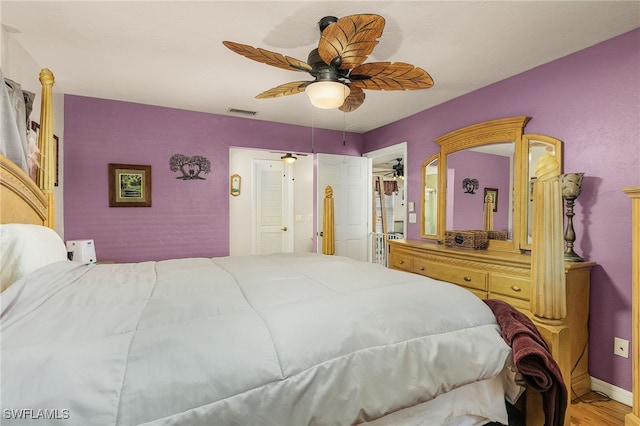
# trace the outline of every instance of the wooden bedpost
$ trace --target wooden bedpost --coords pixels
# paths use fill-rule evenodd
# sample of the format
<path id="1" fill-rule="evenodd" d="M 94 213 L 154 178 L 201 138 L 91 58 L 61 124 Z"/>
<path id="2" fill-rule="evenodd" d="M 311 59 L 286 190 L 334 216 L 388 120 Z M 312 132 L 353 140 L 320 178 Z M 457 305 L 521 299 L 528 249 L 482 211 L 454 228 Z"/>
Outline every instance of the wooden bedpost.
<path id="1" fill-rule="evenodd" d="M 54 195 L 53 191 L 56 172 L 56 155 L 53 136 L 53 117 L 52 88 L 54 84 L 54 77 L 52 73 L 49 69 L 45 68 L 40 71 L 39 77 L 42 87 L 40 122 L 40 129 L 38 135 L 38 147 L 40 151 L 40 167 L 38 171 L 37 182 L 47 200 L 47 219 L 44 225 L 50 228 L 55 228 L 55 212 Z"/>
<path id="2" fill-rule="evenodd" d="M 568 392 L 571 390 L 571 345 L 569 327 L 563 322 L 567 311 L 566 304 L 566 285 L 564 259 L 563 218 L 562 197 L 559 175 L 561 169 L 555 157 L 546 153 L 540 159 L 536 168 L 537 179 L 533 191 L 533 227 L 531 309 L 533 320 L 559 366 Z M 543 414 L 538 410 L 527 410 L 527 424 L 536 425 L 544 424 L 544 418 L 537 417 Z M 527 391 L 528 407 L 541 403 L 541 395 Z M 564 424 L 568 426 L 570 422 L 570 415 L 567 411 Z M 570 398 L 567 399 L 567 410 L 570 404 Z"/>
<path id="3" fill-rule="evenodd" d="M 334 217 L 333 191 L 331 186 L 327 186 L 325 189 L 325 195 L 323 213 L 323 227 L 322 254 L 334 255 L 335 251 Z"/>

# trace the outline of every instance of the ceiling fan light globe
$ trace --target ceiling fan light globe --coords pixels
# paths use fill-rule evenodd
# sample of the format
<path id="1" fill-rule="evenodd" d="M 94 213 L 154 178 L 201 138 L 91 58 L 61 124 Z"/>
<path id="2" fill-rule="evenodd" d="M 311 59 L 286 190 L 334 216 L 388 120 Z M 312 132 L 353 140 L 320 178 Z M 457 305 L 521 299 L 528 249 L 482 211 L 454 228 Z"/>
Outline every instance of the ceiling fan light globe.
<path id="1" fill-rule="evenodd" d="M 318 81 L 313 83 L 312 83 L 305 88 L 305 92 L 314 106 L 323 109 L 333 109 L 338 108 L 343 104 L 345 99 L 350 94 L 350 90 L 348 86 L 342 83 L 335 81 Z"/>
<path id="2" fill-rule="evenodd" d="M 291 153 L 286 153 L 285 155 L 281 157 L 281 158 L 285 164 L 293 164 L 297 159 L 297 157 L 292 155 Z"/>

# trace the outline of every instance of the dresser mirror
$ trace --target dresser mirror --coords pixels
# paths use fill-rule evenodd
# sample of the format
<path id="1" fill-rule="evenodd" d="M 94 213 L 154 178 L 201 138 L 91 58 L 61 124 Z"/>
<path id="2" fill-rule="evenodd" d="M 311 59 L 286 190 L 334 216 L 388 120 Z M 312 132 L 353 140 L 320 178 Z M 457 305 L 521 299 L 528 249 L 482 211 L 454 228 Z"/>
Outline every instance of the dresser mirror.
<path id="1" fill-rule="evenodd" d="M 475 124 L 446 134 L 434 140 L 440 147 L 440 153 L 426 160 L 422 165 L 421 224 L 421 237 L 443 242 L 445 231 L 449 229 L 481 229 L 487 210 L 484 202 L 486 194 L 491 194 L 497 202 L 493 211 L 493 219 L 500 218 L 495 224 L 506 231 L 505 239 L 489 241 L 490 248 L 508 251 L 519 251 L 521 240 L 521 222 L 525 215 L 521 213 L 521 191 L 522 183 L 528 170 L 522 162 L 523 129 L 530 117 L 518 116 Z M 437 188 L 433 188 L 433 176 L 437 178 Z M 437 203 L 437 211 L 433 213 L 432 202 Z M 437 172 L 432 170 L 437 164 Z"/>
<path id="2" fill-rule="evenodd" d="M 491 230 L 501 231 L 500 235 L 503 240 L 511 241 L 513 233 L 513 197 L 515 142 L 511 141 L 501 142 L 472 147 L 453 152 L 447 155 L 447 166 L 446 219 L 447 229 L 469 230 L 474 229 L 484 229 L 484 222 L 487 215 L 491 215 L 492 226 Z M 485 194 L 490 194 L 495 202 L 488 212 L 485 207 Z"/>
<path id="3" fill-rule="evenodd" d="M 532 187 L 535 177 L 535 169 L 538 159 L 547 152 L 556 156 L 562 166 L 562 141 L 551 137 L 537 134 L 524 134 L 524 128 L 531 117 L 517 116 L 475 124 L 446 134 L 434 140 L 440 147 L 440 153 L 429 158 L 422 164 L 421 225 L 421 237 L 443 242 L 446 230 L 492 229 L 495 238 L 489 240 L 489 249 L 517 252 L 531 249 Z M 487 225 L 487 215 L 490 211 L 485 203 L 488 193 L 494 201 L 490 225 Z"/>
<path id="4" fill-rule="evenodd" d="M 423 238 L 437 238 L 438 210 L 438 173 L 439 153 L 427 159 L 422 165 L 421 184 L 422 189 L 421 200 L 422 217 L 420 233 Z"/>
<path id="5" fill-rule="evenodd" d="M 523 137 L 523 142 L 528 154 L 526 183 L 528 181 L 528 196 L 525 202 L 527 206 L 523 213 L 527 216 L 522 221 L 527 224 L 527 231 L 523 240 L 520 248 L 526 250 L 530 250 L 532 241 L 532 198 L 533 184 L 535 180 L 536 165 L 541 156 L 547 153 L 554 155 L 557 158 L 562 170 L 562 141 L 545 135 L 533 134 L 525 134 Z"/>

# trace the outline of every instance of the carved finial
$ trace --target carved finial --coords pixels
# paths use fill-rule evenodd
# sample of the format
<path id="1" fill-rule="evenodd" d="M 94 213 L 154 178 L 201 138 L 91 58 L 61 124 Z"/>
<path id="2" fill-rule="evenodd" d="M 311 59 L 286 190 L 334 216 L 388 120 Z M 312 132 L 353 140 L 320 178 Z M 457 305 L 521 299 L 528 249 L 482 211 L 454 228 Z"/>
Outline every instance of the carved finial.
<path id="1" fill-rule="evenodd" d="M 536 176 L 538 181 L 548 181 L 558 177 L 560 173 L 560 169 L 559 164 L 556 157 L 548 153 L 543 154 L 537 162 L 536 169 Z"/>
<path id="2" fill-rule="evenodd" d="M 43 68 L 40 73 L 39 76 L 39 81 L 40 81 L 42 85 L 53 85 L 55 81 L 53 74 L 48 68 Z"/>
<path id="3" fill-rule="evenodd" d="M 333 196 L 333 191 L 331 186 L 326 186 L 325 191 L 325 197 L 328 198 L 332 198 Z"/>

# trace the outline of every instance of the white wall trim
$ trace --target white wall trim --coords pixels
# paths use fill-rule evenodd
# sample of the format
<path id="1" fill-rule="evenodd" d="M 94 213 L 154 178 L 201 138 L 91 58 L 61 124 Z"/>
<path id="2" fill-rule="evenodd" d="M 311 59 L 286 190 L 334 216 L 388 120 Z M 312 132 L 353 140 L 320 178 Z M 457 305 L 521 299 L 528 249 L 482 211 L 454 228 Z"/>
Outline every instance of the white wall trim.
<path id="1" fill-rule="evenodd" d="M 591 377 L 591 387 L 593 391 L 604 393 L 612 399 L 629 406 L 633 405 L 632 404 L 632 392 L 618 387 L 593 377 Z"/>

